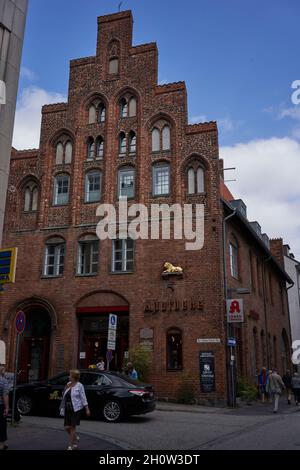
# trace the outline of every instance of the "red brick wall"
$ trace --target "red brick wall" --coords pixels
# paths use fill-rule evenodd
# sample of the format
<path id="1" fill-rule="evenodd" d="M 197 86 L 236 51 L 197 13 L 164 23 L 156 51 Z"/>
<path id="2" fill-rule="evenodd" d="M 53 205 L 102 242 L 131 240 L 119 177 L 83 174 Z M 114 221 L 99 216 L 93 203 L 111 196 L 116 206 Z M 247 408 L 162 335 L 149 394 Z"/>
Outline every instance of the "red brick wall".
<path id="1" fill-rule="evenodd" d="M 184 372 L 195 374 L 192 381 L 198 398 L 225 399 L 226 387 L 222 236 L 218 139 L 216 122 L 188 125 L 186 88 L 184 81 L 161 86 L 157 85 L 157 46 L 153 44 L 132 47 L 132 18 L 129 11 L 118 14 L 100 18 L 96 56 L 71 61 L 68 103 L 43 106 L 40 148 L 37 152 L 13 152 L 10 181 L 16 188 L 15 193 L 8 193 L 4 245 L 18 246 L 19 250 L 16 284 L 8 286 L 1 301 L 0 333 L 8 342 L 9 366 L 11 368 L 14 354 L 13 314 L 26 299 L 47 301 L 53 307 L 49 375 L 54 374 L 60 369 L 74 367 L 78 362 L 78 324 L 76 309 L 82 298 L 96 292 L 104 299 L 107 291 L 129 305 L 130 325 L 129 332 L 130 348 L 139 344 L 139 330 L 146 327 L 154 329 L 151 378 L 160 396 L 175 398 Z M 95 233 L 97 204 L 85 204 L 84 199 L 84 174 L 89 167 L 102 169 L 103 175 L 102 202 L 117 204 L 117 171 L 125 162 L 134 165 L 136 172 L 136 196 L 133 202 L 142 202 L 148 206 L 152 203 L 205 203 L 205 244 L 201 251 L 186 251 L 182 240 L 154 241 L 136 241 L 134 274 L 111 274 L 111 244 L 109 240 L 100 242 L 100 258 L 98 274 L 92 277 L 76 277 L 77 242 L 82 233 Z M 47 279 L 42 278 L 46 240 L 52 235 L 61 236 L 66 240 L 66 254 L 64 274 L 61 278 Z M 216 366 L 216 392 L 207 397 L 200 393 L 199 380 L 199 354 L 201 350 L 215 351 Z M 166 367 L 166 331 L 175 327 L 182 330 L 183 348 L 183 371 L 167 372 Z M 153 198 L 152 193 L 152 163 L 164 160 L 171 164 L 171 195 L 166 198 Z M 205 167 L 205 194 L 191 196 L 187 194 L 187 167 L 194 155 Z M 153 125 L 163 119 L 171 125 L 171 152 L 151 153 L 151 130 Z M 52 207 L 54 177 L 60 171 L 67 171 L 71 177 L 71 194 L 68 206 Z M 23 214 L 24 197 L 22 186 L 29 175 L 37 179 L 40 191 L 38 214 Z M 60 134 L 68 135 L 73 143 L 73 164 L 55 166 L 55 145 Z M 119 158 L 118 153 L 118 133 L 133 130 L 137 133 L 137 151 L 135 157 Z M 106 124 L 88 124 L 88 105 L 96 95 L 107 104 Z M 105 138 L 105 155 L 103 161 L 88 163 L 86 145 L 89 136 Z M 137 117 L 119 119 L 119 99 L 127 90 L 137 98 Z M 120 61 L 120 73 L 116 76 L 108 75 L 108 57 L 111 39 L 115 39 Z M 166 280 L 161 277 L 162 267 L 166 260 L 183 267 L 184 273 L 182 278 Z M 146 303 L 180 301 L 181 307 L 174 311 L 145 312 Z M 256 295 L 246 300 L 246 310 L 253 308 L 259 311 L 261 323 L 263 319 L 261 299 Z M 202 301 L 203 310 L 183 309 L 182 304 L 185 300 Z M 220 338 L 220 344 L 197 344 L 197 338 Z M 271 324 L 275 335 L 276 319 L 281 315 L 273 306 Z M 244 355 L 248 357 L 250 329 L 247 325 Z M 247 242 L 242 236 L 243 258 L 247 253 Z M 242 283 L 246 278 L 246 262 L 242 270 Z"/>

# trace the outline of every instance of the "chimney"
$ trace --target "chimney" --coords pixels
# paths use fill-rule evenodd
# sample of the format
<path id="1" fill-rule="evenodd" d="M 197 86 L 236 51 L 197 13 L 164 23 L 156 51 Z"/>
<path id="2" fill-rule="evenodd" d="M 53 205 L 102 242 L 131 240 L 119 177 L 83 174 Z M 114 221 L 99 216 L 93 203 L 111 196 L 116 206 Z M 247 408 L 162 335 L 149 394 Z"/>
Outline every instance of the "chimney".
<path id="1" fill-rule="evenodd" d="M 270 242 L 270 249 L 271 253 L 281 266 L 284 267 L 284 256 L 283 239 L 281 238 L 277 238 L 279 239 L 271 239 Z"/>

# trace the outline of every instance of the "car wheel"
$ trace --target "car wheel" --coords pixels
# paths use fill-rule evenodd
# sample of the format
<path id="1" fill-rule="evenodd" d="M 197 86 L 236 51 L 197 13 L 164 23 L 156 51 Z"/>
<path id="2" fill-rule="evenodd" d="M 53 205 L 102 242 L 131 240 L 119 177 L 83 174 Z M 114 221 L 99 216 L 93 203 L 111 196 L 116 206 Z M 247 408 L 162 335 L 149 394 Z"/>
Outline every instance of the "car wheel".
<path id="1" fill-rule="evenodd" d="M 117 400 L 109 400 L 104 404 L 102 412 L 104 420 L 107 422 L 111 422 L 111 423 L 120 421 L 122 417 L 123 413 L 121 405 Z"/>
<path id="2" fill-rule="evenodd" d="M 29 415 L 32 410 L 33 406 L 33 402 L 31 397 L 26 395 L 21 395 L 17 400 L 17 409 L 21 415 Z"/>

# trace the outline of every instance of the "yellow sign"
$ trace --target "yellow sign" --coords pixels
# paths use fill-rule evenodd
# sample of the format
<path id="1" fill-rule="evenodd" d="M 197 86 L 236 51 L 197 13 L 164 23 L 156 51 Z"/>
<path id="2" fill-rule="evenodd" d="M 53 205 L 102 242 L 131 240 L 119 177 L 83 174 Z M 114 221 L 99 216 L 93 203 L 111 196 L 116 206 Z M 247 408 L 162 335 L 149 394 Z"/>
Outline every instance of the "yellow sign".
<path id="1" fill-rule="evenodd" d="M 8 248 L 0 250 L 0 284 L 11 283 L 15 283 L 15 276 L 16 270 L 17 256 L 18 248 Z"/>

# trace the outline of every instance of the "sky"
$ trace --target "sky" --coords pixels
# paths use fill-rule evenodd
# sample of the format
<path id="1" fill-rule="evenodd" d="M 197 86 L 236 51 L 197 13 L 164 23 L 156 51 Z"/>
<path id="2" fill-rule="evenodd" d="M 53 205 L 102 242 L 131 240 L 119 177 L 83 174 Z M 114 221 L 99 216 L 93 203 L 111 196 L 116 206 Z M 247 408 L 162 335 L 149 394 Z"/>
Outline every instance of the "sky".
<path id="1" fill-rule="evenodd" d="M 299 41 L 300 0 L 143 0 L 124 0 L 120 10 L 132 9 L 134 19 L 133 45 L 156 41 L 159 49 L 159 84 L 185 80 L 188 93 L 188 111 L 190 123 L 216 120 L 219 128 L 220 155 L 225 161 L 225 167 L 235 167 L 235 170 L 225 172 L 229 187 L 236 198 L 242 198 L 247 205 L 249 220 L 258 220 L 269 237 L 282 237 L 300 260 L 300 104 L 292 103 L 292 83 L 300 78 Z M 70 59 L 95 55 L 97 24 L 97 16 L 117 12 L 120 0 L 30 0 L 26 29 L 13 145 L 18 149 L 38 147 L 39 141 L 41 106 L 47 103 L 66 101 Z"/>

